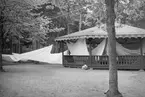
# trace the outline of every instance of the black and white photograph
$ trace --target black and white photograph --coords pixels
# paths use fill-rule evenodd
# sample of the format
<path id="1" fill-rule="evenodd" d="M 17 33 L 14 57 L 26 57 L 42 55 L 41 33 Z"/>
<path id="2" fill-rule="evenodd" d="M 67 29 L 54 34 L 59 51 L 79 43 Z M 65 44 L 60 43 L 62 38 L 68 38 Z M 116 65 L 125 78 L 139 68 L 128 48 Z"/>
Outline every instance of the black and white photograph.
<path id="1" fill-rule="evenodd" d="M 145 0 L 0 0 L 0 97 L 145 97 Z"/>

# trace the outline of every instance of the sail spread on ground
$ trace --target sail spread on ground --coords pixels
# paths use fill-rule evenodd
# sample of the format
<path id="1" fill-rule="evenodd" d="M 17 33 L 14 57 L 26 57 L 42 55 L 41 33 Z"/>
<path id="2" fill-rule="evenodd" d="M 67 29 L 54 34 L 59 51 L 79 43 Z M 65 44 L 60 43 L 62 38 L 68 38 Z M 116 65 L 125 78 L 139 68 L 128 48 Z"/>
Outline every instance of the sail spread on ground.
<path id="1" fill-rule="evenodd" d="M 19 54 L 13 53 L 13 55 L 9 55 L 3 54 L 3 60 L 12 62 L 25 61 L 31 60 L 36 61 L 50 63 L 55 63 L 62 64 L 62 53 L 58 53 L 52 54 L 50 53 L 52 48 L 52 45 L 51 45 L 47 47 L 46 47 L 36 50 L 21 54 Z M 65 51 L 64 53 L 65 55 L 67 51 Z"/>
<path id="2" fill-rule="evenodd" d="M 51 45 L 37 50 L 36 50 L 25 53 L 21 54 L 21 60 L 27 60 L 28 59 L 29 60 L 33 57 L 37 56 L 38 57 L 42 52 L 44 55 L 45 57 L 45 54 L 43 53 L 49 54 L 50 54 L 51 48 L 52 50 L 52 45 Z"/>
<path id="3" fill-rule="evenodd" d="M 18 62 L 19 60 L 19 56 L 18 58 L 15 56 L 6 54 L 2 54 L 2 59 L 3 61 L 14 62 Z"/>
<path id="4" fill-rule="evenodd" d="M 62 53 L 57 53 L 51 54 L 49 51 L 49 53 L 45 51 L 41 52 L 41 53 L 34 56 L 29 57 L 28 59 L 31 60 L 42 62 L 50 63 L 61 64 L 62 64 Z M 65 51 L 64 53 L 66 56 L 67 51 Z"/>
<path id="5" fill-rule="evenodd" d="M 103 54 L 105 47 L 106 43 L 106 39 L 104 39 L 97 47 L 92 50 L 92 55 L 103 55 Z"/>
<path id="6" fill-rule="evenodd" d="M 20 54 L 15 53 L 14 52 L 12 56 L 11 54 L 11 57 L 15 57 L 18 61 L 26 61 L 30 60 L 31 57 L 35 57 L 37 54 L 37 56 L 43 52 L 48 53 L 49 55 L 51 48 L 52 50 L 52 45 L 39 49 L 28 52 Z"/>
<path id="7" fill-rule="evenodd" d="M 70 55 L 89 55 L 89 53 L 87 47 L 86 40 L 84 39 L 78 39 L 80 40 L 76 40 L 78 41 L 74 43 L 70 42 L 69 44 L 67 41 L 67 45 L 70 52 Z"/>

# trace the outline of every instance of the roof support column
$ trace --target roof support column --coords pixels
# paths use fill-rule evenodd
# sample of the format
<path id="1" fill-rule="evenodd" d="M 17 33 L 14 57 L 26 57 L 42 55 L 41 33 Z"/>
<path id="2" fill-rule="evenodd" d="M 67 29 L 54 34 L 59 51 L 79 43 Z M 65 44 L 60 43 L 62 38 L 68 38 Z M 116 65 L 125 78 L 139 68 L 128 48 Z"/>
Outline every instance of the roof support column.
<path id="1" fill-rule="evenodd" d="M 92 67 L 92 54 L 91 45 L 91 41 L 89 44 L 89 49 L 90 57 L 89 55 L 90 59 L 90 63 L 89 61 L 90 64 L 90 67 Z"/>
<path id="2" fill-rule="evenodd" d="M 141 61 L 140 66 L 141 66 L 140 71 L 144 71 L 144 67 L 145 67 L 143 63 L 143 44 L 142 40 L 144 39 L 140 38 L 139 37 L 140 41 L 140 52 L 141 58 L 139 59 L 141 59 L 140 63 Z"/>
<path id="3" fill-rule="evenodd" d="M 60 43 L 60 44 L 62 55 L 62 64 L 64 67 L 64 44 L 62 40 Z"/>
<path id="4" fill-rule="evenodd" d="M 11 34 L 10 45 L 10 54 L 14 53 L 13 52 L 13 36 Z"/>
<path id="5" fill-rule="evenodd" d="M 91 43 L 92 45 L 91 41 L 92 39 L 90 37 L 89 42 L 89 68 L 93 67 L 92 66 L 92 52 L 91 45 L 92 47 Z"/>

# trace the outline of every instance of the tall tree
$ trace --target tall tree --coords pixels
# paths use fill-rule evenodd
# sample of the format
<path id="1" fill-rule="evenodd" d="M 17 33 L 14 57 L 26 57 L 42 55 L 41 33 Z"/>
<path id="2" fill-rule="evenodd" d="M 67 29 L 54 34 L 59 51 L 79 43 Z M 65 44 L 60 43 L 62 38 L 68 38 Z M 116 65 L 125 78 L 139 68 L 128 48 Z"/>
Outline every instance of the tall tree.
<path id="1" fill-rule="evenodd" d="M 3 70 L 2 61 L 2 28 L 1 30 L 2 26 L 1 24 L 0 27 L 0 72 L 5 70 Z M 2 17 L 3 16 L 0 16 L 0 20 Z"/>
<path id="2" fill-rule="evenodd" d="M 32 26 L 32 24 L 33 20 L 31 15 L 29 14 L 29 10 L 31 7 L 28 3 L 23 0 L 0 0 L 0 70 L 3 71 L 2 64 L 2 53 L 4 44 L 4 40 L 5 36 L 10 35 L 8 36 L 12 36 L 14 35 L 20 37 L 23 31 L 24 30 L 30 28 L 31 30 L 30 26 Z M 10 39 L 12 39 L 11 37 Z"/>
<path id="3" fill-rule="evenodd" d="M 115 1 L 117 0 L 105 0 L 106 7 L 106 11 L 107 19 L 106 24 L 108 35 L 108 46 L 109 62 L 109 89 L 106 94 L 107 97 L 122 97 L 121 93 L 118 90 L 118 78 L 117 69 L 116 54 L 116 40 L 115 25 L 115 19 L 116 17 L 114 8 L 115 4 Z"/>
<path id="4" fill-rule="evenodd" d="M 4 71 L 2 61 L 2 57 L 3 45 L 2 46 L 3 42 L 3 38 L 4 30 L 3 28 L 5 27 L 3 26 L 4 20 L 4 11 L 6 6 L 1 7 L 3 6 L 0 7 L 1 8 L 0 13 L 0 72 Z M 1 0 L 1 4 L 4 4 L 5 6 L 6 2 L 5 0 Z"/>

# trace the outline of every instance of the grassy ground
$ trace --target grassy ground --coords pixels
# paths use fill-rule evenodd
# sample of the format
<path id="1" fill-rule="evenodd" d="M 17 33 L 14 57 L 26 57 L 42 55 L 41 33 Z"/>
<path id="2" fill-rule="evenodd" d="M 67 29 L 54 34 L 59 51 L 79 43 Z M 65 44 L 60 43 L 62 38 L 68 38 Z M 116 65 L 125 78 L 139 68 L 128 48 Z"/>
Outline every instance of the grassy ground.
<path id="1" fill-rule="evenodd" d="M 42 64 L 38 65 L 31 64 L 26 64 L 8 65 L 4 66 L 5 71 L 7 72 L 0 73 L 0 97 L 105 97 L 104 92 L 107 91 L 108 87 L 108 70 L 82 70 L 78 68 L 65 68 L 59 65 Z M 123 95 L 125 97 L 145 97 L 145 72 L 133 71 L 120 71 L 118 72 L 119 78 L 119 90 Z"/>

